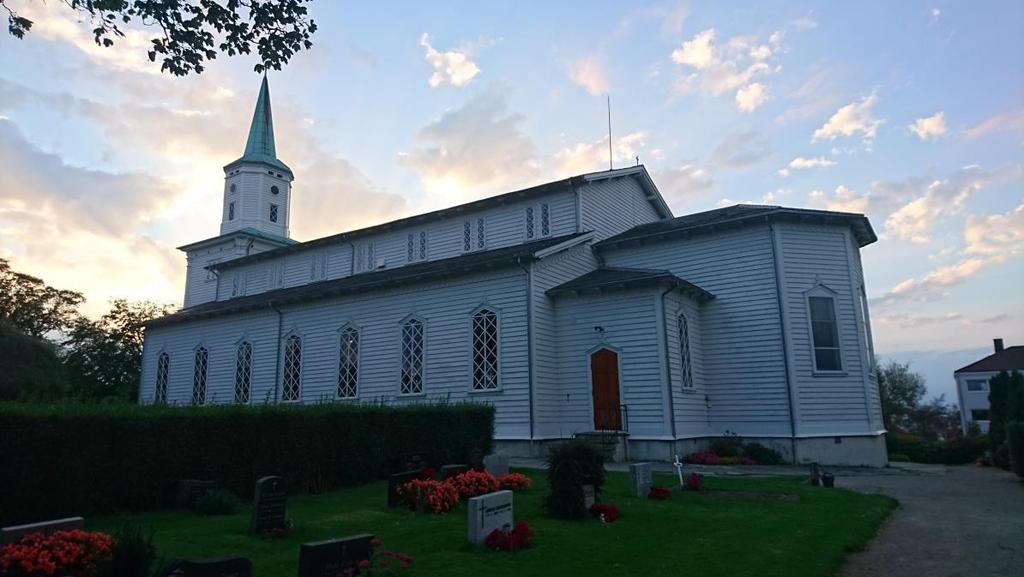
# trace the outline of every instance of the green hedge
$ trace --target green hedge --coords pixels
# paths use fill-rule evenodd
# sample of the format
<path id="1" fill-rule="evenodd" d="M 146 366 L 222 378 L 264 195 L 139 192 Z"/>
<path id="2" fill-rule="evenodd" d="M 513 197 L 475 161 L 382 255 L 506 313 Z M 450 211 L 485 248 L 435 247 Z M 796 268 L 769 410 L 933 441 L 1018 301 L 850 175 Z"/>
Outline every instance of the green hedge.
<path id="1" fill-rule="evenodd" d="M 890 433 L 886 435 L 886 443 L 891 461 L 899 461 L 899 458 L 893 459 L 894 455 L 906 457 L 910 462 L 955 465 L 972 463 L 982 456 L 988 448 L 988 440 L 984 437 L 960 437 L 946 441 L 934 441 L 911 435 Z"/>
<path id="2" fill-rule="evenodd" d="M 1007 424 L 1006 429 L 1006 434 L 1010 457 L 1011 468 L 1019 477 L 1024 478 L 1024 422 L 1012 422 Z"/>
<path id="3" fill-rule="evenodd" d="M 394 407 L 378 405 L 236 406 L 183 407 L 81 404 L 45 405 L 0 403 L 0 525 L 67 516 L 172 506 L 178 479 L 214 479 L 222 487 L 249 499 L 257 477 L 273 474 L 283 476 L 292 492 L 316 491 L 387 477 L 412 455 L 420 455 L 431 464 L 466 462 L 473 452 L 489 453 L 493 440 L 494 408 L 473 404 L 428 404 Z"/>

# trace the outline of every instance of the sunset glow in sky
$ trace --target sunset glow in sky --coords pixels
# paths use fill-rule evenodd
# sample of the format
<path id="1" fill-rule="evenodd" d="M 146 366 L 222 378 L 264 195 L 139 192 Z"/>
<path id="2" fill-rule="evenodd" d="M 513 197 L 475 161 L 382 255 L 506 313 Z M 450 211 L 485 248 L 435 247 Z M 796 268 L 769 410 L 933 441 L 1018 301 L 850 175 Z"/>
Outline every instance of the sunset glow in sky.
<path id="1" fill-rule="evenodd" d="M 744 9 L 731 3 L 514 2 L 394 4 L 317 1 L 310 8 L 319 27 L 312 50 L 299 54 L 284 71 L 270 73 L 278 156 L 295 170 L 292 237 L 306 240 L 608 166 L 605 95 L 611 94 L 615 166 L 644 163 L 677 216 L 740 201 L 867 213 L 881 240 L 863 250 L 876 346 L 882 357 L 911 360 L 936 392 L 952 393 L 950 371 L 990 352 L 991 337 L 1024 343 L 1024 2 L 753 3 Z M 224 166 L 241 154 L 259 83 L 252 59 L 221 57 L 199 76 L 171 78 L 145 57 L 151 29 L 134 29 L 112 49 L 98 48 L 89 31 L 61 2 L 13 0 L 12 6 L 37 23 L 25 39 L 0 38 L 0 257 L 53 285 L 85 292 L 89 314 L 101 313 L 115 296 L 180 303 L 184 285 L 185 257 L 173 247 L 217 234 Z"/>

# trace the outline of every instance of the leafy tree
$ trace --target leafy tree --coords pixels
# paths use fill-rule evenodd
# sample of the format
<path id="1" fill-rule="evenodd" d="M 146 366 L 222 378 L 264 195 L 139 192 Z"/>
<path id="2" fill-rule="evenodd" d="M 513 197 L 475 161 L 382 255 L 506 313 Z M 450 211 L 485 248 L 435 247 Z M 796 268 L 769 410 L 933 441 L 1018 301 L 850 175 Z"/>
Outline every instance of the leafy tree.
<path id="1" fill-rule="evenodd" d="M 270 68 L 279 70 L 296 52 L 312 47 L 310 39 L 318 27 L 308 16 L 307 0 L 60 0 L 81 19 L 89 22 L 96 44 L 105 47 L 114 46 L 114 38 L 125 37 L 121 26 L 135 22 L 159 27 L 159 34 L 152 39 L 148 57 L 152 62 L 159 56 L 162 60 L 161 70 L 178 76 L 203 72 L 205 61 L 215 59 L 220 52 L 231 56 L 250 53 L 255 49 L 261 61 L 253 67 L 257 73 Z M 0 0 L 0 5 L 8 11 L 9 33 L 20 40 L 31 30 L 33 23 L 10 7 L 14 0 Z"/>
<path id="2" fill-rule="evenodd" d="M 144 332 L 143 322 L 172 312 L 174 307 L 146 301 L 135 302 L 119 299 L 113 301 L 111 310 L 96 321 L 81 317 L 73 325 L 64 344 L 64 361 L 68 370 L 73 394 L 84 399 L 117 399 L 133 402 L 137 400 Z"/>
<path id="3" fill-rule="evenodd" d="M 54 345 L 46 340 L 26 334 L 10 323 L 0 320 L 0 400 L 40 400 L 56 398 L 64 395 L 68 387 L 66 373 Z"/>
<path id="4" fill-rule="evenodd" d="M 914 414 L 926 392 L 924 378 L 919 374 L 912 372 L 908 363 L 902 364 L 895 361 L 890 361 L 876 368 L 876 373 L 880 395 L 881 405 L 885 427 L 890 430 L 908 430 Z"/>
<path id="5" fill-rule="evenodd" d="M 989 386 L 990 419 L 989 434 L 993 447 L 999 447 L 1006 439 L 1006 425 L 1011 422 L 1018 421 L 1024 422 L 1024 375 L 1017 371 L 1010 372 L 1002 371 L 990 379 Z"/>
<path id="6" fill-rule="evenodd" d="M 80 292 L 52 288 L 39 278 L 12 270 L 8 262 L 0 257 L 0 320 L 8 323 L 20 331 L 32 337 L 42 337 L 48 333 L 65 330 L 74 323 L 78 316 L 77 307 L 85 299 Z"/>
<path id="7" fill-rule="evenodd" d="M 944 395 L 939 395 L 915 408 L 911 415 L 909 426 L 909 432 L 916 435 L 927 438 L 939 437 L 943 439 L 953 438 L 959 436 L 960 426 L 960 414 L 958 406 L 954 404 L 946 404 Z"/>

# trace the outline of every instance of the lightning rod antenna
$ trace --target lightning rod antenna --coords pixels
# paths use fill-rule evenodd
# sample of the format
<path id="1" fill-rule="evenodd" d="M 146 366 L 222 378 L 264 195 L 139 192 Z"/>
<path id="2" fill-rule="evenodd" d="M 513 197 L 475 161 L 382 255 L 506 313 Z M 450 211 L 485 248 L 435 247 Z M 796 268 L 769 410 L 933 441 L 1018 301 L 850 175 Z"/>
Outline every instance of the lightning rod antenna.
<path id="1" fill-rule="evenodd" d="M 611 115 L 610 100 L 610 94 L 606 95 L 608 119 L 608 135 L 609 157 L 609 170 L 613 170 L 613 158 L 612 135 Z"/>

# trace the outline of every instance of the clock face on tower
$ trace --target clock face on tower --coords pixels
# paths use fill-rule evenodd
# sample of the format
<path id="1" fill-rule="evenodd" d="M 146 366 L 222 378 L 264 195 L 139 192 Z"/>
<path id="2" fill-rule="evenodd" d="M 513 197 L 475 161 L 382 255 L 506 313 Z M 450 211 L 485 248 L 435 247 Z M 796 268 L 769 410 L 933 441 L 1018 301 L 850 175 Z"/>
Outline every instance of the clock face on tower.
<path id="1" fill-rule="evenodd" d="M 279 194 L 279 188 L 275 185 L 273 186 L 271 186 L 270 190 L 272 194 L 276 195 Z"/>

